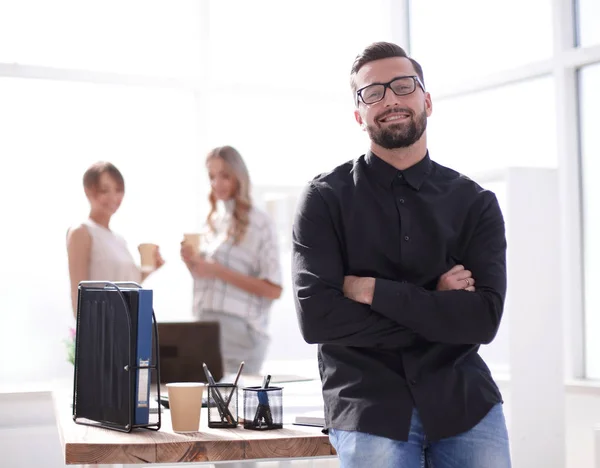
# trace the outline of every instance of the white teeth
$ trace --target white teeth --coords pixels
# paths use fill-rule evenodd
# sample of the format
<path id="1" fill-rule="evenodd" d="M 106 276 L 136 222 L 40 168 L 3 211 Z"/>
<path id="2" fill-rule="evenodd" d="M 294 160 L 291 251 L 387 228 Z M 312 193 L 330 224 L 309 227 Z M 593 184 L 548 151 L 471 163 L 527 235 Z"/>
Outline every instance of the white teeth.
<path id="1" fill-rule="evenodd" d="M 402 114 L 400 115 L 395 115 L 388 117 L 383 120 L 385 122 L 401 119 L 406 118 L 407 116 L 406 114 Z"/>

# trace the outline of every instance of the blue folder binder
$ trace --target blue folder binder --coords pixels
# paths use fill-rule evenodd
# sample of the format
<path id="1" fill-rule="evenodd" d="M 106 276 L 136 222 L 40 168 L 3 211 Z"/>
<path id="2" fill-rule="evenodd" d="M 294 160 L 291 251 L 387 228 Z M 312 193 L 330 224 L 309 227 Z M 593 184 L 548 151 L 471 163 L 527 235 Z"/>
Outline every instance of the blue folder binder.
<path id="1" fill-rule="evenodd" d="M 153 292 L 134 283 L 90 282 L 80 282 L 78 303 L 76 349 L 74 372 L 74 397 L 73 414 L 75 422 L 82 424 L 95 425 L 128 432 L 135 427 L 160 428 L 160 414 L 158 422 L 150 424 L 150 396 L 151 372 L 158 369 L 152 359 L 154 341 Z"/>
<path id="2" fill-rule="evenodd" d="M 137 369 L 136 384 L 135 424 L 148 424 L 149 420 L 150 390 L 150 370 L 142 367 L 147 367 L 151 365 L 152 349 L 152 321 L 153 299 L 153 291 L 146 289 L 138 289 L 133 292 L 137 292 L 138 298 L 137 303 L 138 307 L 137 314 L 137 341 L 136 360 L 137 366 L 142 368 Z"/>

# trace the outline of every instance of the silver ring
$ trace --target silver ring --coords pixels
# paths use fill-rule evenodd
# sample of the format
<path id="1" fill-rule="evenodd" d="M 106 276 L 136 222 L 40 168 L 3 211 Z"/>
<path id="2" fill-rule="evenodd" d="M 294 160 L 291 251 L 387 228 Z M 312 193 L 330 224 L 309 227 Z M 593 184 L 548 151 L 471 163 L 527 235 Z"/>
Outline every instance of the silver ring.
<path id="1" fill-rule="evenodd" d="M 468 288 L 470 286 L 470 282 L 468 278 L 464 279 L 467 285 Z"/>

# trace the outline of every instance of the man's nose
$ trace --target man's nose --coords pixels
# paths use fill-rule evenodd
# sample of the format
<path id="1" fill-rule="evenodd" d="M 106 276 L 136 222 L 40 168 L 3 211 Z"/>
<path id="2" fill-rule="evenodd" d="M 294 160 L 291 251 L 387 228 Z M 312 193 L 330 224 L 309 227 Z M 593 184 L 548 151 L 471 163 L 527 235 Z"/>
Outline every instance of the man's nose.
<path id="1" fill-rule="evenodd" d="M 384 97 L 382 101 L 385 107 L 392 107 L 402 103 L 404 101 L 402 100 L 403 96 L 399 96 L 394 93 L 391 88 L 387 87 L 385 91 Z"/>

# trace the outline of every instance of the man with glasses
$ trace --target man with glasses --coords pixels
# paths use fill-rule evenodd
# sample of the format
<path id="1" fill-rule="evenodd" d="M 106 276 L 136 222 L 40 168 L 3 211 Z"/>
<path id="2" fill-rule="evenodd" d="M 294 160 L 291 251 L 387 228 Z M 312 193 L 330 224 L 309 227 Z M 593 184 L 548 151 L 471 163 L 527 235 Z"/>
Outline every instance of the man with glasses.
<path id="1" fill-rule="evenodd" d="M 297 314 L 305 341 L 319 344 L 318 358 L 324 394 L 326 427 L 344 468 L 367 467 L 510 468 L 509 444 L 500 393 L 478 351 L 480 345 L 492 342 L 502 317 L 506 288 L 506 243 L 503 217 L 495 195 L 466 177 L 429 159 L 426 137 L 427 120 L 432 111 L 431 97 L 426 91 L 421 66 L 400 47 L 390 43 L 374 43 L 357 56 L 350 75 L 357 123 L 370 135 L 369 152 L 311 180 L 301 197 L 293 230 L 293 275 Z"/>

